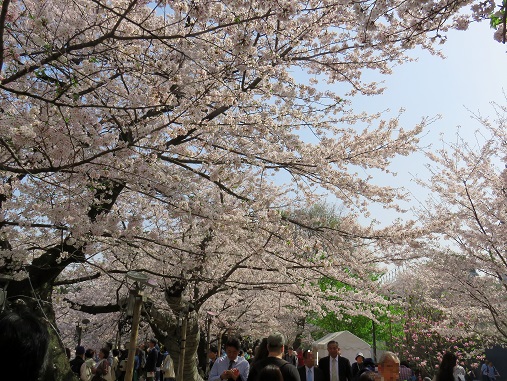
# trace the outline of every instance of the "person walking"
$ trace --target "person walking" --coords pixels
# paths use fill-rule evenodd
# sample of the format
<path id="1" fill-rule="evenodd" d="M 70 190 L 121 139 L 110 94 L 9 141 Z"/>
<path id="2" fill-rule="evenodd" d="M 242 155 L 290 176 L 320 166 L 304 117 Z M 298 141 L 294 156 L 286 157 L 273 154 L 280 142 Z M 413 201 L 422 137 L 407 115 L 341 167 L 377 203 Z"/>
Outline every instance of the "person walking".
<path id="1" fill-rule="evenodd" d="M 301 381 L 324 381 L 324 376 L 321 369 L 315 367 L 315 362 L 313 352 L 309 351 L 305 351 L 303 354 L 303 359 L 304 365 L 298 368 L 299 373 Z"/>
<path id="2" fill-rule="evenodd" d="M 489 381 L 495 381 L 497 376 L 498 378 L 500 375 L 496 368 L 494 366 L 492 361 L 489 361 L 488 364 L 488 375 Z"/>
<path id="3" fill-rule="evenodd" d="M 327 344 L 328 355 L 320 359 L 318 364 L 319 368 L 323 371 L 325 381 L 352 381 L 352 377 L 350 361 L 346 358 L 339 355 L 340 351 L 339 345 L 337 341 L 331 339 Z"/>
<path id="4" fill-rule="evenodd" d="M 240 348 L 240 341 L 236 338 L 230 338 L 226 344 L 226 356 L 220 358 L 215 361 L 209 375 L 208 381 L 234 380 L 235 381 L 246 381 L 249 375 L 250 365 L 247 360 L 239 356 Z"/>
<path id="5" fill-rule="evenodd" d="M 267 342 L 268 356 L 262 360 L 256 361 L 253 363 L 248 376 L 248 381 L 264 381 L 261 377 L 261 373 L 266 366 L 271 365 L 278 367 L 282 375 L 284 381 L 300 381 L 299 372 L 295 366 L 282 359 L 283 353 L 284 353 L 285 339 L 284 335 L 276 331 L 267 338 Z"/>

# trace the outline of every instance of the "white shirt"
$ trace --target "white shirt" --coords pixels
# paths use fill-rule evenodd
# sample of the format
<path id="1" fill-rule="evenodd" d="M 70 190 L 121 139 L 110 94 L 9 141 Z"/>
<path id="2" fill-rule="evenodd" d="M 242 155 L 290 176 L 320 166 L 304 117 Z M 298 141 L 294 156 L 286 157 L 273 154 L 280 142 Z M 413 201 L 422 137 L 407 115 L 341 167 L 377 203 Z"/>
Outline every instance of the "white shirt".
<path id="1" fill-rule="evenodd" d="M 332 372 L 333 364 L 336 368 L 337 379 L 339 380 L 339 374 L 338 369 L 339 371 L 338 364 L 338 355 L 337 357 L 333 359 L 334 358 L 330 357 L 330 370 L 329 368 L 330 374 L 330 379 L 332 379 L 333 370 Z"/>

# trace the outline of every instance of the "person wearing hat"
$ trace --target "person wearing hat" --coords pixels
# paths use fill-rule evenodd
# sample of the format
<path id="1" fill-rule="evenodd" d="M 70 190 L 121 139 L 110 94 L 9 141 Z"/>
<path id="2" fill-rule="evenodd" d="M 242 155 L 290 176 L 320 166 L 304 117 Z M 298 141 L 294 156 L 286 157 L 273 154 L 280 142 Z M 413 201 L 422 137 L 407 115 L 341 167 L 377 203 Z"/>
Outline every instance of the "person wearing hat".
<path id="1" fill-rule="evenodd" d="M 84 357 L 85 353 L 85 348 L 82 346 L 76 346 L 75 351 L 75 358 L 69 361 L 70 365 L 70 366 L 73 373 L 79 378 L 80 376 L 80 372 L 82 364 L 86 361 Z"/>
<path id="2" fill-rule="evenodd" d="M 260 374 L 263 368 L 267 367 L 269 365 L 273 365 L 279 368 L 281 372 L 284 381 L 301 381 L 299 373 L 295 366 L 282 359 L 282 356 L 284 352 L 285 338 L 283 334 L 277 332 L 270 335 L 267 340 L 268 357 L 256 362 L 254 362 L 250 370 L 247 381 L 262 381 Z"/>
<path id="3" fill-rule="evenodd" d="M 364 368 L 364 358 L 365 360 L 363 353 L 359 352 L 356 355 L 355 360 L 356 362 L 352 364 L 351 370 L 352 374 L 352 380 L 355 381 L 357 380 L 361 372 Z"/>

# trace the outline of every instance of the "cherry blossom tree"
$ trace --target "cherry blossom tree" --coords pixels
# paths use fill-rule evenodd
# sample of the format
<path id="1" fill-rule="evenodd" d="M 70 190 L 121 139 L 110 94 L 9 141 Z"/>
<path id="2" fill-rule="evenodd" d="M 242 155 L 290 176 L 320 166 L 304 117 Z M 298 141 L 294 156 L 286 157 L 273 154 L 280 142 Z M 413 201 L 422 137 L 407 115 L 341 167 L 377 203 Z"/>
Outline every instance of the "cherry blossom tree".
<path id="1" fill-rule="evenodd" d="M 177 318 L 191 301 L 189 330 L 195 343 L 202 314 L 208 309 L 238 317 L 234 301 L 243 299 L 251 311 L 275 312 L 276 301 L 283 294 L 284 305 L 276 312 L 282 314 L 301 306 L 319 311 L 350 310 L 379 302 L 367 275 L 368 265 L 355 266 L 357 258 L 372 266 L 380 260 L 369 244 L 404 241 L 408 233 L 400 225 L 377 230 L 357 224 L 358 214 L 367 215 L 371 201 L 392 208 L 403 195 L 397 188 L 371 185 L 371 177 L 357 175 L 373 170 L 388 172 L 391 158 L 412 153 L 424 124 L 401 129 L 397 119 L 381 120 L 379 115 L 354 114 L 349 101 L 357 93 L 372 95 L 382 93 L 378 84 L 364 81 L 362 75 L 369 69 L 385 74 L 408 59 L 404 52 L 418 45 L 436 53 L 432 45 L 444 38 L 446 29 L 459 26 L 462 16 L 453 17 L 470 1 L 447 0 L 431 1 L 201 1 L 79 0 L 71 2 L 59 0 L 2 1 L 0 15 L 0 86 L 1 256 L 0 273 L 14 278 L 9 284 L 9 301 L 21 298 L 50 323 L 52 339 L 45 379 L 60 380 L 70 377 L 55 321 L 58 316 L 60 327 L 71 327 L 79 314 L 109 313 L 111 331 L 127 297 L 126 271 L 141 270 L 153 277 L 158 286 L 152 292 L 152 304 L 144 309 L 154 333 L 170 339 Z M 305 209 L 328 194 L 335 196 L 348 211 L 339 224 L 329 226 L 317 218 L 292 212 Z M 353 286 L 348 290 L 322 292 L 314 283 L 319 277 L 329 277 Z M 188 364 L 185 379 L 199 379 Z M 318 88 L 320 82 L 333 86 L 332 90 Z M 52 307 L 65 302 L 71 309 Z M 313 234 L 295 234 L 302 229 Z"/>
<path id="2" fill-rule="evenodd" d="M 429 156 L 433 162 L 430 168 L 432 175 L 430 181 L 426 184 L 432 193 L 432 199 L 427 202 L 421 216 L 430 237 L 430 244 L 425 250 L 429 261 L 426 265 L 432 274 L 433 290 L 429 295 L 433 295 L 433 304 L 444 307 L 449 319 L 457 319 L 467 316 L 468 329 L 482 335 L 486 342 L 503 341 L 507 338 L 507 317 L 505 313 L 505 304 L 507 287 L 506 278 L 507 270 L 504 252 L 505 238 L 505 203 L 506 175 L 505 166 L 506 150 L 505 107 L 496 104 L 497 118 L 494 122 L 477 116 L 482 128 L 476 132 L 474 141 L 458 136 L 454 144 L 445 142 L 442 149 Z"/>
<path id="3" fill-rule="evenodd" d="M 387 344 L 388 348 L 398 353 L 401 359 L 407 361 L 424 377 L 433 377 L 436 372 L 445 352 L 450 351 L 457 355 L 459 364 L 469 371 L 476 369 L 484 358 L 485 345 L 488 341 L 484 332 L 480 332 L 475 329 L 475 320 L 472 311 L 461 310 L 462 314 L 457 314 L 458 309 L 451 305 L 451 299 L 445 296 L 455 294 L 454 299 L 462 297 L 463 290 L 440 278 L 441 272 L 434 268 L 431 262 L 420 261 L 400 271 L 394 279 L 384 285 L 384 290 L 390 297 L 390 303 L 398 308 L 398 313 L 392 314 L 389 328 L 391 336 Z"/>
<path id="4" fill-rule="evenodd" d="M 440 322 L 424 316 L 424 314 L 414 314 L 403 319 L 403 335 L 393 337 L 393 350 L 398 353 L 401 358 L 407 361 L 412 365 L 412 369 L 420 372 L 423 377 L 429 376 L 432 377 L 437 371 L 440 363 L 445 352 L 450 351 L 454 353 L 459 359 L 458 363 L 469 371 L 477 368 L 485 357 L 483 343 L 478 336 L 474 335 L 466 336 L 454 336 L 452 333 L 447 335 L 440 332 Z M 447 332 L 451 331 L 449 326 L 445 327 Z M 461 331 L 458 326 L 457 332 Z M 458 324 L 464 325 L 464 323 L 460 322 Z"/>

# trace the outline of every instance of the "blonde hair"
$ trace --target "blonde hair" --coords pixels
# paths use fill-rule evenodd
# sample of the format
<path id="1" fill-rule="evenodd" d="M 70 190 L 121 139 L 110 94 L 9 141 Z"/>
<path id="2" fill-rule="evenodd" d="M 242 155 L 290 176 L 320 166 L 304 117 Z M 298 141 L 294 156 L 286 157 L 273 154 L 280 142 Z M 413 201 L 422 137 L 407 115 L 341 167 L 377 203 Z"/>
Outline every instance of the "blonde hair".
<path id="1" fill-rule="evenodd" d="M 400 363 L 400 361 L 397 355 L 394 353 L 390 351 L 385 351 L 381 356 L 378 362 L 378 364 L 383 364 L 387 361 L 389 361 L 389 360 L 398 364 Z"/>

